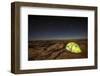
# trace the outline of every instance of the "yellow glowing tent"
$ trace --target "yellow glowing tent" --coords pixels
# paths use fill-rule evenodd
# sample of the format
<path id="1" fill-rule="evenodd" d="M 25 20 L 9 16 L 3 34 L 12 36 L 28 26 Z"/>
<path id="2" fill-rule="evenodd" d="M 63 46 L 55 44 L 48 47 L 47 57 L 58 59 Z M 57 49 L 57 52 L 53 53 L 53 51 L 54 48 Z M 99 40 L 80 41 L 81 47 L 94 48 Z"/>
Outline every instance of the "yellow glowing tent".
<path id="1" fill-rule="evenodd" d="M 77 43 L 73 42 L 70 42 L 66 45 L 65 49 L 73 53 L 81 53 L 82 51 L 80 47 Z"/>

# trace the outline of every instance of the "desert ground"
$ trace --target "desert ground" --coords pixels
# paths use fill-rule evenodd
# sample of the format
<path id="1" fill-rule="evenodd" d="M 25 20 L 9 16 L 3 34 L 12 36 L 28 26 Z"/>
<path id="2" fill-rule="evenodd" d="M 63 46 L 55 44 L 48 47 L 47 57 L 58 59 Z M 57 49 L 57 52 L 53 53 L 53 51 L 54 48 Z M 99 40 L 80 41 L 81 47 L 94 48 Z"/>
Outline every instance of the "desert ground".
<path id="1" fill-rule="evenodd" d="M 63 59 L 75 59 L 78 58 L 76 59 L 83 58 L 87 58 L 88 56 L 88 46 L 87 41 L 88 43 L 87 39 L 77 39 L 73 40 L 38 40 L 28 41 L 28 59 L 29 61 L 34 60 L 48 60 Z M 66 44 L 70 42 L 76 42 L 80 47 L 82 51 L 82 53 L 77 53 L 79 54 L 73 53 L 72 53 L 69 51 L 65 49 Z"/>

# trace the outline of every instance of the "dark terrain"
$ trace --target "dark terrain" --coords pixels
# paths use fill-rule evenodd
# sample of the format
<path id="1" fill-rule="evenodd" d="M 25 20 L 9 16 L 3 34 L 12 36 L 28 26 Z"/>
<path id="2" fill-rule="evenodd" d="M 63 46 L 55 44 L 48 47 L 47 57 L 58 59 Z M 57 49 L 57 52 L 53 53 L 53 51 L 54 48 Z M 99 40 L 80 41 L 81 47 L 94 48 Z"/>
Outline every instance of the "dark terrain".
<path id="1" fill-rule="evenodd" d="M 49 60 L 53 59 L 51 60 L 56 59 L 74 59 L 79 58 L 77 59 L 82 58 L 87 58 L 88 56 L 88 49 L 87 51 L 88 47 L 87 49 L 88 45 L 87 47 L 88 43 L 87 45 L 87 39 L 79 39 L 75 40 L 43 40 L 29 41 L 28 44 L 28 60 Z M 77 42 L 75 43 L 79 44 L 80 47 L 82 51 L 83 52 L 78 54 L 72 53 L 70 52 L 65 49 L 66 44 L 70 42 Z"/>

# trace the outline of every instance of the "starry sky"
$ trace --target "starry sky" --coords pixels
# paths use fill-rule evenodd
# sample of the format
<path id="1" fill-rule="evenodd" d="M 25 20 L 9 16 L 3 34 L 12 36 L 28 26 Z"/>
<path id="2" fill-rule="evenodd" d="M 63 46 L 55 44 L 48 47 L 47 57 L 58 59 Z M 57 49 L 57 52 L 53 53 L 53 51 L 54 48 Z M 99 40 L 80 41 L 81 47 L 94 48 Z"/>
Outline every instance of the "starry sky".
<path id="1" fill-rule="evenodd" d="M 70 17 L 64 16 L 66 17 L 62 16 L 52 16 L 36 15 L 28 15 L 28 40 L 59 40 L 74 39 L 87 39 L 88 25 L 88 18 L 86 17 Z"/>

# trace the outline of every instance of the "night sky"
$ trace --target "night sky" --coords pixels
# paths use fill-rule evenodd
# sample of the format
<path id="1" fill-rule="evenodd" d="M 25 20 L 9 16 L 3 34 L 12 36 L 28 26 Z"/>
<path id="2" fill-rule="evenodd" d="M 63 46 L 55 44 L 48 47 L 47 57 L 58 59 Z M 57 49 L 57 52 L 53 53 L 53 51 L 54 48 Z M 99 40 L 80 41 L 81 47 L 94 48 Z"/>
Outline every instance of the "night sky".
<path id="1" fill-rule="evenodd" d="M 58 40 L 73 39 L 87 39 L 87 34 L 88 24 L 87 26 L 88 22 L 88 18 L 86 17 L 72 17 L 56 16 L 51 16 L 35 15 L 28 15 L 28 39 L 31 40 Z"/>

